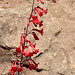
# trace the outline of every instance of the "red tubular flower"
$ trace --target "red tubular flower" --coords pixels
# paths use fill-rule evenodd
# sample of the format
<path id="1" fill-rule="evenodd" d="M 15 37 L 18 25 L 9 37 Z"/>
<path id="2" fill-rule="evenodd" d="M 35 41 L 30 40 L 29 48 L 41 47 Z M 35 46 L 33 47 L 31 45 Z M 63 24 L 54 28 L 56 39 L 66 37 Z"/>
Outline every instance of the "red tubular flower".
<path id="1" fill-rule="evenodd" d="M 43 4 L 45 3 L 41 0 L 39 1 Z"/>
<path id="2" fill-rule="evenodd" d="M 31 70 L 34 69 L 34 65 L 32 63 L 31 65 L 29 61 L 27 61 L 29 65 L 29 69 Z"/>
<path id="3" fill-rule="evenodd" d="M 38 13 L 40 17 L 43 16 L 43 12 L 42 12 L 35 7 L 35 9 Z"/>
<path id="4" fill-rule="evenodd" d="M 28 56 L 30 57 L 33 56 L 33 52 L 30 52 L 29 47 L 27 46 L 29 54 Z"/>
<path id="5" fill-rule="evenodd" d="M 43 35 L 43 28 L 40 30 L 36 29 L 32 29 L 34 30 L 42 34 L 40 35 Z"/>
<path id="6" fill-rule="evenodd" d="M 20 65 L 20 62 L 18 62 L 18 72 L 21 72 L 23 70 Z"/>
<path id="7" fill-rule="evenodd" d="M 31 45 L 30 45 L 33 49 L 34 50 L 34 54 L 37 54 L 38 53 L 39 49 L 35 49 L 35 47 Z"/>
<path id="8" fill-rule="evenodd" d="M 35 40 L 39 40 L 39 39 L 34 31 L 33 33 L 32 31 L 32 34 L 35 39 Z"/>
<path id="9" fill-rule="evenodd" d="M 15 61 L 15 66 L 14 64 L 13 71 L 16 72 L 17 70 L 16 65 L 17 61 Z"/>
<path id="10" fill-rule="evenodd" d="M 29 17 L 28 20 L 27 26 L 31 25 L 30 24 L 29 21 Z"/>
<path id="11" fill-rule="evenodd" d="M 42 21 L 40 23 L 39 21 L 39 26 L 40 28 L 43 24 L 42 25 L 43 21 Z"/>
<path id="12" fill-rule="evenodd" d="M 47 14 L 47 10 L 49 9 L 44 10 L 44 9 L 38 6 L 36 7 L 40 9 L 46 14 Z"/>
<path id="13" fill-rule="evenodd" d="M 12 75 L 14 74 L 14 67 L 13 66 L 14 62 L 13 61 L 11 69 L 9 71 L 13 74 L 9 74 Z"/>
<path id="14" fill-rule="evenodd" d="M 37 65 L 34 60 L 30 59 L 35 65 L 35 68 L 37 68 L 39 63 Z"/>
<path id="15" fill-rule="evenodd" d="M 9 71 L 13 73 L 17 71 L 16 64 L 17 61 L 15 61 L 15 64 L 13 68 L 14 61 L 12 64 L 12 66 L 10 70 Z"/>
<path id="16" fill-rule="evenodd" d="M 25 46 L 25 56 L 28 56 L 29 54 L 28 55 L 27 50 Z"/>
<path id="17" fill-rule="evenodd" d="M 16 46 L 16 52 L 20 53 L 21 51 L 20 47 L 21 49 L 21 45 L 19 45 L 18 49 Z"/>
<path id="18" fill-rule="evenodd" d="M 20 47 L 17 48 L 16 46 L 16 52 L 20 53 L 21 51 Z"/>
<path id="19" fill-rule="evenodd" d="M 16 64 L 17 61 L 15 61 L 15 64 L 13 68 L 14 61 L 12 64 L 12 66 L 10 70 L 9 71 L 13 73 L 12 75 L 17 71 Z"/>
<path id="20" fill-rule="evenodd" d="M 32 20 L 33 24 L 38 24 L 39 22 L 39 21 L 37 16 L 30 15 L 33 19 Z"/>

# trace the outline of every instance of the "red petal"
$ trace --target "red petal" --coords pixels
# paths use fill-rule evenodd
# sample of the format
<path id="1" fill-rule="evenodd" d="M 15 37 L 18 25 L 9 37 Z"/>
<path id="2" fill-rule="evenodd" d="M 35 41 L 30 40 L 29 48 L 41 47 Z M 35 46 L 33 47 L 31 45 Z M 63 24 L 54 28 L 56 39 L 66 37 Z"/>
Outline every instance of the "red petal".
<path id="1" fill-rule="evenodd" d="M 20 53 L 21 51 L 20 47 L 17 48 L 16 46 L 16 52 Z"/>

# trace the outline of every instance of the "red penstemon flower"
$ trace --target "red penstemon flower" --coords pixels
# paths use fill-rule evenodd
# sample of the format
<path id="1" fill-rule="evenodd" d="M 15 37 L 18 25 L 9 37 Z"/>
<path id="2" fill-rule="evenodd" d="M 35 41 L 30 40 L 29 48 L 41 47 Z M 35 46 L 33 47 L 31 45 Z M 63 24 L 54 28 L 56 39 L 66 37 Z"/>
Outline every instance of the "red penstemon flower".
<path id="1" fill-rule="evenodd" d="M 34 50 L 34 54 L 37 54 L 39 51 L 39 49 L 34 49 L 36 48 L 32 45 L 30 45 L 33 49 Z"/>
<path id="2" fill-rule="evenodd" d="M 27 63 L 28 61 L 29 67 L 30 70 L 34 69 L 34 65 L 32 63 L 31 65 L 28 59 Z"/>
<path id="3" fill-rule="evenodd" d="M 33 18 L 32 21 L 34 24 L 38 24 L 39 22 L 38 17 L 37 16 L 29 15 Z"/>
<path id="4" fill-rule="evenodd" d="M 40 17 L 43 16 L 43 12 L 41 12 L 41 11 L 36 8 L 38 7 L 33 8 L 37 11 Z"/>
<path id="5" fill-rule="evenodd" d="M 33 33 L 32 31 L 32 34 L 35 39 L 35 40 L 39 40 L 39 39 L 34 31 Z"/>
<path id="6" fill-rule="evenodd" d="M 29 54 L 28 56 L 30 57 L 33 56 L 33 52 L 30 52 L 29 47 L 30 46 L 27 46 Z"/>
<path id="7" fill-rule="evenodd" d="M 18 62 L 18 72 L 20 72 L 24 69 L 21 68 L 20 62 Z"/>
<path id="8" fill-rule="evenodd" d="M 12 66 L 10 70 L 8 70 L 14 74 L 17 70 L 16 65 L 17 61 L 15 61 L 15 65 L 13 67 L 14 62 L 13 61 Z"/>
<path id="9" fill-rule="evenodd" d="M 15 66 L 14 64 L 13 71 L 16 72 L 17 70 L 16 65 L 17 61 L 15 61 Z"/>
<path id="10" fill-rule="evenodd" d="M 35 68 L 37 68 L 39 63 L 37 65 L 34 60 L 30 59 L 35 65 Z"/>
<path id="11" fill-rule="evenodd" d="M 46 14 L 47 14 L 47 10 L 49 9 L 44 10 L 44 9 L 38 6 L 36 7 L 40 9 Z"/>
<path id="12" fill-rule="evenodd" d="M 16 52 L 21 53 L 21 50 L 19 45 L 18 49 L 16 46 Z"/>

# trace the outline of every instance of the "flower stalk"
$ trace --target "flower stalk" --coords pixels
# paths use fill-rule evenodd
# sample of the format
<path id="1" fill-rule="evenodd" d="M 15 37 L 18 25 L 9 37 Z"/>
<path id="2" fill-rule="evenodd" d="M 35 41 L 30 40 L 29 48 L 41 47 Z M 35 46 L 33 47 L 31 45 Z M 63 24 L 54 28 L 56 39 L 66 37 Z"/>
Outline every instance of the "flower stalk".
<path id="1" fill-rule="evenodd" d="M 27 37 L 29 34 L 34 37 L 34 40 L 39 40 L 39 38 L 36 32 L 41 33 L 39 34 L 43 35 L 43 31 L 44 29 L 40 27 L 44 26 L 43 25 L 43 21 L 41 21 L 38 19 L 38 15 L 37 17 L 36 14 L 37 12 L 41 18 L 43 15 L 43 11 L 46 15 L 47 13 L 47 11 L 48 9 L 45 10 L 41 7 L 40 6 L 34 7 L 34 4 L 35 0 L 33 0 L 32 8 L 31 13 L 29 17 L 28 19 L 27 17 L 28 20 L 26 28 L 24 28 L 24 33 L 21 34 L 21 38 L 19 47 L 16 47 L 16 50 L 15 50 L 17 54 L 16 55 L 17 58 L 17 55 L 20 55 L 20 59 L 15 60 L 12 64 L 12 66 L 10 70 L 8 71 L 10 71 L 10 75 L 15 75 L 15 72 L 17 72 L 17 75 L 21 75 L 22 70 L 23 72 L 22 66 L 23 68 L 23 63 L 26 62 L 29 64 L 29 68 L 30 70 L 35 69 L 37 68 L 39 63 L 36 63 L 32 58 L 32 56 L 38 53 L 39 51 L 40 50 L 35 48 L 37 47 L 35 45 L 37 44 L 33 44 L 29 39 L 28 41 Z M 37 28 L 33 28 L 29 33 L 28 30 L 29 25 L 30 27 L 31 22 L 33 23 L 34 27 L 35 27 Z M 40 4 L 44 4 L 45 3 L 41 0 L 37 0 L 35 1 L 42 3 Z M 40 28 L 42 29 L 38 29 L 37 30 L 38 25 L 39 27 Z M 30 50 L 30 46 L 32 49 L 33 50 Z M 52 1 L 55 2 L 55 0 Z"/>

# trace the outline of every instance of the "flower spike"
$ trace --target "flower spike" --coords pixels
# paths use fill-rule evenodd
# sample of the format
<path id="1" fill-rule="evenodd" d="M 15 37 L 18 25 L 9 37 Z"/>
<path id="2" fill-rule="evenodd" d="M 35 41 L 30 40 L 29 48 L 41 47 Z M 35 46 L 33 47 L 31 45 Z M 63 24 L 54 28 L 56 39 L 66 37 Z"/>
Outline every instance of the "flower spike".
<path id="1" fill-rule="evenodd" d="M 21 53 L 21 50 L 19 45 L 18 49 L 16 46 L 16 52 Z"/>
<path id="2" fill-rule="evenodd" d="M 30 15 L 33 19 L 32 20 L 33 24 L 38 24 L 39 22 L 39 21 L 37 16 Z"/>
<path id="3" fill-rule="evenodd" d="M 28 56 L 30 57 L 33 56 L 33 52 L 30 52 L 29 47 L 30 46 L 27 46 L 29 54 Z"/>
<path id="4" fill-rule="evenodd" d="M 9 71 L 13 73 L 15 73 L 17 70 L 16 65 L 17 61 L 15 61 L 15 65 L 13 67 L 14 62 L 13 61 L 12 66 L 10 70 Z"/>

